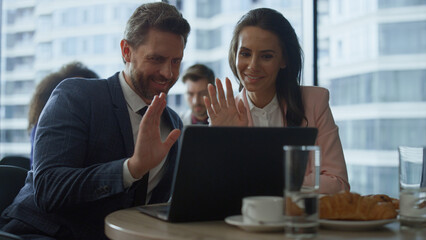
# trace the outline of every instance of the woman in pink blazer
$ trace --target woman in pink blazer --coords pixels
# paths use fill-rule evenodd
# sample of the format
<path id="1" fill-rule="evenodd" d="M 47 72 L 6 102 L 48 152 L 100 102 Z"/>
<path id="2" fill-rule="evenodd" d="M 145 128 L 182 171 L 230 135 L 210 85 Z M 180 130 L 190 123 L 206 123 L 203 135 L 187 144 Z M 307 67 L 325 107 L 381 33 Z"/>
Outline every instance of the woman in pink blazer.
<path id="1" fill-rule="evenodd" d="M 229 52 L 229 64 L 240 85 L 240 94 L 234 98 L 230 80 L 226 78 L 226 96 L 220 80 L 216 78 L 216 88 L 209 84 L 209 92 L 210 98 L 204 97 L 210 119 L 210 124 L 214 126 L 262 126 L 266 127 L 289 126 L 313 127 L 318 128 L 318 135 L 316 143 L 321 148 L 321 164 L 320 193 L 334 193 L 344 190 L 349 191 L 350 187 L 348 181 L 346 166 L 337 127 L 334 121 L 329 105 L 329 91 L 319 87 L 300 87 L 300 80 L 302 65 L 302 52 L 295 31 L 286 18 L 280 13 L 272 9 L 261 8 L 250 11 L 241 18 L 235 28 Z M 305 177 L 305 181 L 309 180 L 309 168 Z"/>

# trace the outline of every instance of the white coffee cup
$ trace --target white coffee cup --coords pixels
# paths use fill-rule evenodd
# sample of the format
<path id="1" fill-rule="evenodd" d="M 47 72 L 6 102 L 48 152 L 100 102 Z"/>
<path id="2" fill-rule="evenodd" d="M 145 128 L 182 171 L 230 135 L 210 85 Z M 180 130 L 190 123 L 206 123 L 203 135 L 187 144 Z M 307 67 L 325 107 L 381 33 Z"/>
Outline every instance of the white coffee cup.
<path id="1" fill-rule="evenodd" d="M 247 224 L 259 224 L 257 225 L 276 223 L 282 222 L 284 219 L 283 210 L 283 206 L 284 202 L 282 197 L 272 196 L 253 196 L 251 197 L 247 197 L 243 198 L 242 205 L 242 210 L 243 222 Z"/>

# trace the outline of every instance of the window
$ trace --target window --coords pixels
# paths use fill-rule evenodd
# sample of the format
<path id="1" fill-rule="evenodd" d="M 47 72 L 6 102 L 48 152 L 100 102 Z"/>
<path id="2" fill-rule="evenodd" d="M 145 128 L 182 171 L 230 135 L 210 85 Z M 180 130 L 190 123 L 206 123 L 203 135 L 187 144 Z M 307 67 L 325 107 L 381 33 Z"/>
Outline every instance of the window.
<path id="1" fill-rule="evenodd" d="M 106 46 L 106 40 L 108 39 L 106 35 L 97 35 L 93 37 L 93 53 L 98 54 L 102 53 L 106 51 L 105 44 Z"/>
<path id="2" fill-rule="evenodd" d="M 20 143 L 29 141 L 29 136 L 27 131 L 25 130 L 21 130 L 14 129 L 10 130 L 4 130 L 4 132 L 2 134 L 1 142 L 6 143 Z"/>
<path id="3" fill-rule="evenodd" d="M 44 15 L 40 15 L 37 20 L 38 24 L 37 27 L 38 31 L 43 32 L 47 32 L 51 30 L 52 26 L 52 15 L 48 14 Z"/>
<path id="4" fill-rule="evenodd" d="M 204 50 L 212 49 L 221 45 L 221 30 L 222 29 L 218 28 L 217 29 L 209 30 L 204 30 L 200 29 L 196 30 L 197 44 L 197 49 Z"/>
<path id="5" fill-rule="evenodd" d="M 26 81 L 14 81 L 6 82 L 5 85 L 5 95 L 24 94 L 29 94 L 33 92 L 34 88 L 34 83 L 32 80 L 28 80 Z"/>
<path id="6" fill-rule="evenodd" d="M 346 1 L 340 0 L 332 1 L 320 0 L 318 32 L 318 75 L 319 85 L 330 89 L 330 103 L 342 142 L 352 191 L 363 194 L 382 193 L 398 197 L 398 158 L 397 147 L 401 145 L 413 146 L 426 145 L 426 67 L 417 59 L 426 59 L 426 11 L 421 7 L 410 7 L 408 6 L 426 5 L 426 1 L 406 0 L 379 0 L 368 8 L 359 5 L 361 1 Z M 328 61 L 323 61 L 326 50 L 328 45 L 329 50 Z M 399 14 L 388 14 L 388 8 Z"/>
<path id="7" fill-rule="evenodd" d="M 75 18 L 77 16 L 78 10 L 75 8 L 70 8 L 63 10 L 61 14 L 61 25 L 64 27 L 70 27 L 75 26 L 77 22 Z"/>
<path id="8" fill-rule="evenodd" d="M 105 23 L 105 7 L 101 5 L 100 5 L 93 7 L 94 20 L 93 24 L 100 24 Z"/>
<path id="9" fill-rule="evenodd" d="M 331 96 L 331 104 L 335 106 L 342 105 L 388 102 L 418 102 L 425 101 L 426 97 L 426 74 L 426 70 L 396 70 L 394 71 L 383 71 L 372 73 L 368 73 L 340 78 L 332 79 L 331 84 L 329 88 Z"/>
<path id="10" fill-rule="evenodd" d="M 62 40 L 61 43 L 61 54 L 65 56 L 74 56 L 77 52 L 77 38 L 73 37 L 69 38 L 67 38 Z"/>
<path id="11" fill-rule="evenodd" d="M 16 11 L 12 10 L 7 10 L 6 23 L 9 25 L 11 25 L 15 23 L 15 19 Z"/>
<path id="12" fill-rule="evenodd" d="M 327 38 L 325 39 L 321 39 L 318 43 L 318 58 L 320 59 L 324 58 L 328 58 L 329 56 L 329 39 Z"/>
<path id="13" fill-rule="evenodd" d="M 404 119 L 402 115 L 400 119 L 372 119 L 358 120 L 338 121 L 336 122 L 340 129 L 339 133 L 341 138 L 344 149 L 371 150 L 395 150 L 399 145 L 412 146 L 416 146 L 423 142 L 426 142 L 426 119 Z"/>
<path id="14" fill-rule="evenodd" d="M 22 118 L 26 119 L 27 118 L 28 110 L 28 106 L 24 105 L 16 105 L 12 106 L 5 106 L 5 118 L 7 119 Z"/>
<path id="15" fill-rule="evenodd" d="M 6 70 L 9 71 L 13 71 L 20 70 L 24 71 L 27 70 L 31 70 L 33 66 L 34 62 L 34 57 L 32 56 L 21 56 L 17 57 L 10 57 L 6 58 Z"/>
<path id="16" fill-rule="evenodd" d="M 49 60 L 52 56 L 52 43 L 50 42 L 43 42 L 39 44 L 38 43 L 37 50 L 37 55 L 40 60 Z"/>
<path id="17" fill-rule="evenodd" d="M 202 62 L 202 64 L 206 65 L 208 67 L 217 75 L 219 75 L 222 71 L 221 72 L 222 68 L 221 65 L 222 61 L 218 60 L 220 61 L 208 62 Z"/>
<path id="18" fill-rule="evenodd" d="M 415 22 L 407 22 L 385 23 L 379 25 L 379 49 L 380 55 L 408 54 L 413 54 L 426 53 L 426 21 L 419 21 Z"/>
<path id="19" fill-rule="evenodd" d="M 196 16 L 200 18 L 209 18 L 214 16 L 220 13 L 221 9 L 221 2 L 220 0 L 216 1 L 204 0 L 196 0 L 197 7 Z"/>
<path id="20" fill-rule="evenodd" d="M 426 1 L 422 0 L 378 0 L 378 7 L 381 8 L 389 8 L 404 7 L 413 6 L 426 5 Z"/>

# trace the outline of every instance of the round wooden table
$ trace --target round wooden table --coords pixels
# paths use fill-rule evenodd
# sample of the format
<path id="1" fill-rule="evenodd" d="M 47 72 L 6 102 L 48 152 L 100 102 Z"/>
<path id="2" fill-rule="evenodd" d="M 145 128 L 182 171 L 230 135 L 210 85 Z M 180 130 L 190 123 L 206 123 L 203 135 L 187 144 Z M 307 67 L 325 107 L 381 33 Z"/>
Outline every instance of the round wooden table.
<path id="1" fill-rule="evenodd" d="M 281 240 L 286 239 L 283 232 L 262 233 L 246 232 L 237 227 L 228 225 L 223 221 L 193 222 L 187 223 L 169 223 L 149 216 L 141 213 L 135 208 L 130 208 L 117 211 L 108 215 L 105 220 L 105 232 L 107 237 L 114 240 L 139 240 L 182 239 L 213 240 L 217 239 L 226 240 Z M 349 239 L 353 240 L 364 239 L 384 239 L 389 240 L 400 239 L 415 240 L 426 239 L 426 229 L 416 231 L 406 230 L 400 230 L 398 221 L 377 229 L 370 231 L 344 231 L 320 229 L 316 239 L 325 239 L 334 240 Z"/>

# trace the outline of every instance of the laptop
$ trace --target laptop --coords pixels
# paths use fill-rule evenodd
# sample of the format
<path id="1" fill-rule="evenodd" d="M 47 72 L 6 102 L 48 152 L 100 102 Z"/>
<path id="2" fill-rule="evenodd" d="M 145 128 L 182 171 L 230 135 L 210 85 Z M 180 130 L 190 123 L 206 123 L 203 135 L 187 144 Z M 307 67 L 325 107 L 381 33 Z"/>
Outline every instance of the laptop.
<path id="1" fill-rule="evenodd" d="M 172 185 L 172 197 L 168 203 L 146 205 L 138 207 L 141 212 L 168 222 L 181 222 L 222 220 L 227 216 L 241 214 L 242 198 L 247 196 L 266 195 L 283 196 L 284 177 L 283 160 L 283 145 L 314 145 L 317 134 L 317 128 L 281 127 L 214 127 L 194 125 L 184 127 L 178 152 L 178 157 Z"/>

